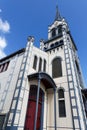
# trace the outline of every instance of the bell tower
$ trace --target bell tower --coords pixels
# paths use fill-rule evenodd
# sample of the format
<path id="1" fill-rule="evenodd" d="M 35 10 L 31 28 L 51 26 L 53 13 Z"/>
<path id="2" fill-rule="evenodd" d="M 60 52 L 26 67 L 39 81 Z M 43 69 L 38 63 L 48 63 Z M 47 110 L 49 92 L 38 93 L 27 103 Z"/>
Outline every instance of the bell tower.
<path id="1" fill-rule="evenodd" d="M 83 103 L 81 91 L 84 87 L 81 70 L 78 56 L 77 52 L 77 48 L 72 36 L 68 25 L 65 19 L 62 17 L 61 16 L 58 10 L 58 5 L 56 8 L 56 15 L 53 24 L 48 27 L 48 40 L 44 41 L 43 39 L 40 44 L 40 48 L 47 53 L 48 53 L 48 72 L 55 82 L 57 87 L 56 98 L 57 99 L 56 106 L 58 115 L 56 118 L 57 124 L 57 128 L 63 129 L 64 128 L 68 129 L 69 128 L 74 130 L 78 129 L 79 130 L 85 130 L 87 129 L 86 122 L 86 118 Z"/>
<path id="2" fill-rule="evenodd" d="M 63 24 L 65 24 L 68 32 L 68 27 L 67 23 L 66 23 L 64 18 L 62 18 L 58 10 L 58 6 L 56 6 L 56 14 L 53 24 L 51 24 L 48 28 L 48 40 L 46 41 L 41 40 L 40 48 L 45 51 L 47 52 L 49 49 L 53 49 L 52 48 L 60 43 L 62 43 L 62 28 Z M 59 42 L 57 42 L 54 46 L 54 43 L 53 45 L 54 41 L 58 41 L 59 40 Z M 61 38 L 61 42 L 60 40 Z"/>

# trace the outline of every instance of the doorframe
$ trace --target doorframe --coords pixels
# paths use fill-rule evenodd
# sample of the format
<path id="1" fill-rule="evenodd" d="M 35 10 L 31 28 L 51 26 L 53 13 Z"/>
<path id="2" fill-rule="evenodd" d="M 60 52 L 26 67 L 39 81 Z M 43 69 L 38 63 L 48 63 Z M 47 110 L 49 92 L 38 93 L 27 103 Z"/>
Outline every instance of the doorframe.
<path id="1" fill-rule="evenodd" d="M 38 82 L 38 91 L 40 88 L 40 82 L 41 82 L 45 85 L 46 89 L 45 87 L 46 90 L 52 88 L 53 88 L 54 94 L 54 124 L 55 130 L 57 130 L 56 117 L 57 116 L 56 113 L 56 89 L 57 87 L 54 81 L 50 76 L 50 75 L 44 72 L 37 72 L 39 73 L 34 73 L 30 75 L 28 75 L 28 78 L 29 82 L 35 80 L 39 81 Z M 36 130 L 35 128 L 34 130 Z"/>
<path id="2" fill-rule="evenodd" d="M 45 95 L 43 90 L 40 86 L 39 91 L 39 93 L 41 89 L 42 93 L 42 100 L 41 105 L 42 103 L 41 108 L 41 114 L 40 119 L 41 117 L 40 122 L 40 130 L 44 129 L 43 128 L 44 114 L 44 95 Z M 37 119 L 36 119 L 38 116 L 38 109 L 39 99 L 38 95 L 39 96 L 37 92 L 37 95 L 36 95 L 38 98 L 38 105 L 37 102 L 37 97 L 36 100 L 36 108 L 35 112 L 34 125 L 34 130 L 36 130 L 37 124 Z M 31 90 L 31 87 L 36 87 L 37 91 L 38 91 L 38 85 L 32 84 L 31 86 L 30 84 L 30 88 Z M 29 108 L 27 108 L 26 111 L 26 118 L 27 116 L 27 109 Z M 29 103 L 30 98 L 29 100 L 29 95 L 28 97 L 28 101 Z M 26 123 L 26 119 L 25 117 L 25 121 Z M 29 92 L 30 95 L 30 90 Z M 28 107 L 28 103 L 27 105 L 27 106 Z M 24 125 L 24 127 L 25 127 L 25 126 Z"/>

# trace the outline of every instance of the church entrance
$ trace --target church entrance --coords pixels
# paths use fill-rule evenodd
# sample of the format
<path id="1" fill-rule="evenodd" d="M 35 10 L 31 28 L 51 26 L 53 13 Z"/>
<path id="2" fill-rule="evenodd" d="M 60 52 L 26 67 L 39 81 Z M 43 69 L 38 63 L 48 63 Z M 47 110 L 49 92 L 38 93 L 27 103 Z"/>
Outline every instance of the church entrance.
<path id="1" fill-rule="evenodd" d="M 34 87 L 34 85 L 30 87 L 30 92 L 28 101 L 27 112 L 26 117 L 25 126 L 24 130 L 34 130 L 35 117 L 36 111 L 36 106 L 37 92 L 37 86 L 35 85 Z M 43 101 L 42 103 L 43 99 L 43 96 L 44 94 L 42 90 L 40 88 L 39 99 L 38 106 L 37 121 L 36 130 L 40 130 L 41 126 L 41 121 L 42 119 L 41 120 L 42 114 L 42 105 Z"/>

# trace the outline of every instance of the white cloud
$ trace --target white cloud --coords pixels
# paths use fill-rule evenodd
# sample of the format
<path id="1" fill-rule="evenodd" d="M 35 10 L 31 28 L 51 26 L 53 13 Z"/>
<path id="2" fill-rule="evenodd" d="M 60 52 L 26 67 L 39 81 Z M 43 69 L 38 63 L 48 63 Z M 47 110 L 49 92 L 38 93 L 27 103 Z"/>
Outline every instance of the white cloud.
<path id="1" fill-rule="evenodd" d="M 6 56 L 6 55 L 1 49 L 0 52 L 0 59 Z"/>
<path id="2" fill-rule="evenodd" d="M 9 25 L 8 21 L 5 20 L 4 22 L 0 17 L 0 31 L 2 31 L 4 33 L 8 33 L 10 30 L 10 23 Z"/>
<path id="3" fill-rule="evenodd" d="M 0 36 L 0 58 L 2 58 L 6 56 L 5 52 L 4 51 L 4 50 L 7 45 L 7 43 L 5 38 Z"/>
<path id="4" fill-rule="evenodd" d="M 6 47 L 7 43 L 6 45 L 6 39 L 4 37 L 0 37 L 0 48 L 2 48 L 2 49 Z"/>
<path id="5" fill-rule="evenodd" d="M 0 14 L 2 11 L 2 9 L 0 9 Z"/>
<path id="6" fill-rule="evenodd" d="M 6 37 L 5 39 L 5 34 L 3 33 L 8 33 L 10 30 L 10 25 L 7 20 L 3 21 L 0 17 L 0 34 L 1 32 L 0 41 L 0 59 L 6 56 L 4 49 L 6 48 L 7 44 Z M 1 12 L 2 12 L 1 8 L 0 11 Z"/>

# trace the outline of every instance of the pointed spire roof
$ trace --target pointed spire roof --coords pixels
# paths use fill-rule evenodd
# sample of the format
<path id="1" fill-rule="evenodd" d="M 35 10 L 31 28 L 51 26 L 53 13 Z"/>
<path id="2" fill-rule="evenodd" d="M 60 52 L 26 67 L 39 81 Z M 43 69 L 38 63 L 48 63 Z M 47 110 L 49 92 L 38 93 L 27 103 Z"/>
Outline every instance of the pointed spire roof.
<path id="1" fill-rule="evenodd" d="M 61 16 L 58 9 L 58 4 L 56 7 L 56 12 L 55 21 L 59 21 L 62 20 Z"/>

